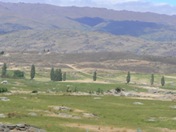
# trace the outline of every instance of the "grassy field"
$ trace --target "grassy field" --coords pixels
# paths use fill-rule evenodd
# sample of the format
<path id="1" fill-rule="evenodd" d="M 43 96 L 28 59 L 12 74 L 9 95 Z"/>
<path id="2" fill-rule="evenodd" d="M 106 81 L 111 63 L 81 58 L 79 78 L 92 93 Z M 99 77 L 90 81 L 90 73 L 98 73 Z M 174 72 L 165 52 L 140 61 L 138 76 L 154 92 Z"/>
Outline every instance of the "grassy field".
<path id="1" fill-rule="evenodd" d="M 10 101 L 0 101 L 1 105 L 0 114 L 4 114 L 6 118 L 0 118 L 0 122 L 5 123 L 24 123 L 34 125 L 44 129 L 50 132 L 87 132 L 85 131 L 94 132 L 104 131 L 113 132 L 136 132 L 138 128 L 144 132 L 164 132 L 162 131 L 170 132 L 176 130 L 176 116 L 175 112 L 176 102 L 172 101 L 151 100 L 126 97 L 121 97 L 90 94 L 82 95 L 74 95 L 67 92 L 68 87 L 73 93 L 75 89 L 79 92 L 87 93 L 94 92 L 94 93 L 100 88 L 104 93 L 105 91 L 117 88 L 122 88 L 126 91 L 145 92 L 149 91 L 141 86 L 150 86 L 150 74 L 135 73 L 131 72 L 131 84 L 125 84 L 126 72 L 118 71 L 99 71 L 97 83 L 92 81 L 92 73 L 93 69 L 80 69 L 80 71 L 74 70 L 70 68 L 63 68 L 62 70 L 67 72 L 67 82 L 54 82 L 50 81 L 49 76 L 50 68 L 37 69 L 35 80 L 30 80 L 29 75 L 30 67 L 26 68 L 20 68 L 25 71 L 25 79 L 0 78 L 0 82 L 7 80 L 8 84 L 0 84 L 0 87 L 5 87 L 13 93 L 0 94 L 0 97 L 7 97 Z M 166 75 L 166 86 L 161 88 L 175 90 L 176 82 L 175 75 Z M 156 74 L 155 77 L 155 85 L 159 90 L 160 84 L 160 79 L 162 75 Z M 61 106 L 70 108 L 65 110 L 56 109 Z M 9 69 L 8 74 L 12 75 L 12 69 Z M 32 93 L 35 89 L 39 93 Z"/>
<path id="2" fill-rule="evenodd" d="M 158 132 L 162 131 L 158 128 L 167 128 L 175 130 L 176 129 L 175 122 L 176 124 L 175 116 L 175 109 L 171 108 L 171 106 L 175 106 L 176 104 L 175 102 L 161 101 L 153 101 L 147 100 L 131 99 L 122 97 L 106 96 L 100 97 L 97 99 L 93 96 L 85 96 L 49 95 L 34 95 L 20 94 L 18 95 L 14 95 L 6 96 L 11 100 L 8 102 L 1 102 L 1 108 L 0 113 L 3 113 L 7 115 L 10 113 L 14 113 L 15 114 L 11 117 L 0 119 L 0 122 L 7 123 L 25 123 L 34 125 L 45 129 L 50 132 L 57 132 L 58 130 L 63 132 L 67 131 L 84 132 L 86 129 L 79 129 L 79 125 L 93 125 L 97 126 L 97 132 L 98 127 L 102 128 L 106 126 L 110 128 L 123 128 L 136 130 L 139 128 L 144 131 L 149 132 L 153 131 Z M 71 111 L 57 111 L 50 108 L 50 106 L 66 106 L 71 108 Z M 69 118 L 56 117 L 59 113 L 65 113 L 72 116 Z M 90 118 L 83 117 L 83 112 L 88 113 L 92 113 L 96 117 L 88 117 Z M 68 124 L 77 124 L 74 128 L 70 127 L 64 127 Z M 135 105 L 134 102 L 139 102 L 143 105 Z M 34 116 L 30 115 L 31 111 L 32 112 L 37 114 Z M 81 117 L 78 119 L 71 118 L 75 116 Z M 76 112 L 77 109 L 81 112 Z M 92 129 L 88 127 L 87 129 Z"/>

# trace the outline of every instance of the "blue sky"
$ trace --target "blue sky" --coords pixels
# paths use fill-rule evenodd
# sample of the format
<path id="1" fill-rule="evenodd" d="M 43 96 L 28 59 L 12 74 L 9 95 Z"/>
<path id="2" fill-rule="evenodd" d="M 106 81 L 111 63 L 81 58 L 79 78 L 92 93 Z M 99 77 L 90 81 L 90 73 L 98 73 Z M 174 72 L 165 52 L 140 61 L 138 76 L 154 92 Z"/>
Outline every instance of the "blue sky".
<path id="1" fill-rule="evenodd" d="M 171 15 L 176 14 L 176 0 L 0 0 L 0 1 L 5 2 L 11 2 L 15 3 L 19 2 L 32 3 L 43 3 L 56 5 L 61 6 L 77 6 L 82 7 L 86 6 L 93 7 L 98 7 L 111 9 L 118 10 L 127 10 L 145 12 L 153 12 L 163 14 L 167 14 Z"/>
<path id="2" fill-rule="evenodd" d="M 172 5 L 176 5 L 176 0 L 147 0 L 154 3 L 166 3 Z"/>

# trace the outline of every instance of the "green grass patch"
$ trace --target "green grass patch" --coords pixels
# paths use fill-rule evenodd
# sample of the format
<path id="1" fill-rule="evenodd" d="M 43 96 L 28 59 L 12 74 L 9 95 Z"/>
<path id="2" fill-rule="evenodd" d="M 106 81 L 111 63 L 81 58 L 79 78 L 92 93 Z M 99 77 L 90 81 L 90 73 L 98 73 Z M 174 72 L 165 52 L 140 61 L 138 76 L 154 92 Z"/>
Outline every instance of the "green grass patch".
<path id="1" fill-rule="evenodd" d="M 45 129 L 48 131 L 55 131 L 59 130 L 64 132 L 68 130 L 73 132 L 80 131 L 84 131 L 80 129 L 65 127 L 61 124 L 73 123 L 82 124 L 86 124 L 104 126 L 122 127 L 134 129 L 140 128 L 145 131 L 153 130 L 157 128 L 163 128 L 176 129 L 175 125 L 176 121 L 172 118 L 176 116 L 175 113 L 175 109 L 170 107 L 176 105 L 175 102 L 163 101 L 155 101 L 147 100 L 131 99 L 123 97 L 118 97 L 108 96 L 100 97 L 100 99 L 96 99 L 92 96 L 69 96 L 47 95 L 12 95 L 7 97 L 11 100 L 7 102 L 1 102 L 1 106 L 0 113 L 4 113 L 6 116 L 10 113 L 14 113 L 13 117 L 0 118 L 0 122 L 19 123 L 25 123 L 34 125 Z M 47 116 L 47 111 L 50 111 L 49 106 L 65 106 L 69 107 L 73 109 L 78 109 L 83 111 L 87 113 L 93 113 L 97 118 L 88 118 L 74 119 L 57 117 Z M 34 111 L 38 116 L 30 116 L 29 113 Z M 141 102 L 143 105 L 135 105 L 134 102 Z M 60 111 L 57 112 L 60 113 Z"/>

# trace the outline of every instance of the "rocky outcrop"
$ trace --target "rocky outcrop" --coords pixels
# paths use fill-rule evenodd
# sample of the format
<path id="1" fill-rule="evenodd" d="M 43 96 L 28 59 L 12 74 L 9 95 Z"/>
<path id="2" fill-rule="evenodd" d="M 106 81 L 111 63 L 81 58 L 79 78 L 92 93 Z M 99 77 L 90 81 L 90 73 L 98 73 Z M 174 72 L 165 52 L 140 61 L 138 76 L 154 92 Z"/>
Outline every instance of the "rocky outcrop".
<path id="1" fill-rule="evenodd" d="M 45 130 L 38 128 L 34 126 L 32 126 L 25 124 L 18 124 L 14 125 L 10 124 L 0 124 L 0 132 L 47 132 Z"/>

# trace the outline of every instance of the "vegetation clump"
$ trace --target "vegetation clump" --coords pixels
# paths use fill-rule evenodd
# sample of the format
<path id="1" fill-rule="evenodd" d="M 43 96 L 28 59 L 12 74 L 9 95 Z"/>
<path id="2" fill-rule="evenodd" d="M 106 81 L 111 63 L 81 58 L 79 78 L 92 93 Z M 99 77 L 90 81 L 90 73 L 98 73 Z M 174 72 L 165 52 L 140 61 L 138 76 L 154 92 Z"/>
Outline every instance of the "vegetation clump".
<path id="1" fill-rule="evenodd" d="M 0 93 L 3 93 L 8 92 L 8 89 L 4 87 L 0 87 Z"/>
<path id="2" fill-rule="evenodd" d="M 32 93 L 38 93 L 38 91 L 37 90 L 33 90 Z"/>

